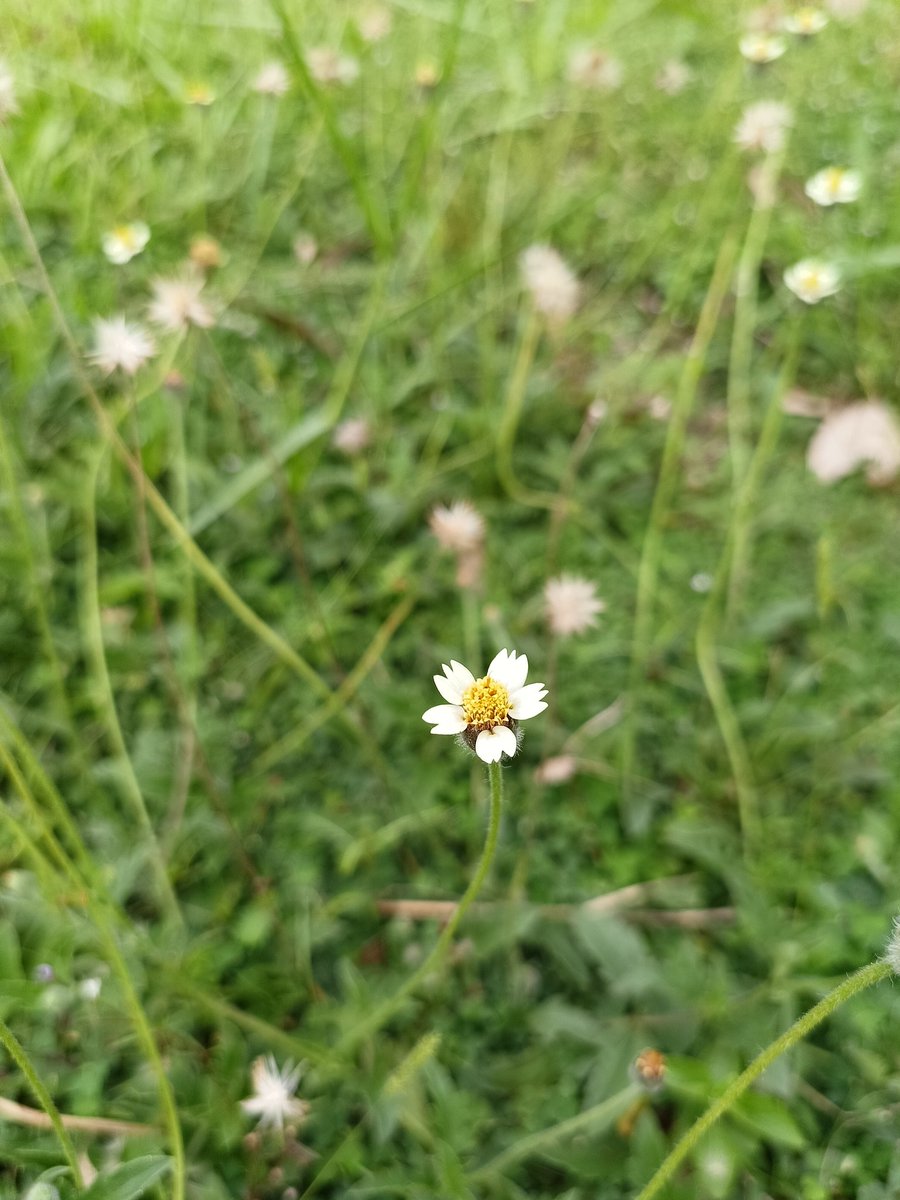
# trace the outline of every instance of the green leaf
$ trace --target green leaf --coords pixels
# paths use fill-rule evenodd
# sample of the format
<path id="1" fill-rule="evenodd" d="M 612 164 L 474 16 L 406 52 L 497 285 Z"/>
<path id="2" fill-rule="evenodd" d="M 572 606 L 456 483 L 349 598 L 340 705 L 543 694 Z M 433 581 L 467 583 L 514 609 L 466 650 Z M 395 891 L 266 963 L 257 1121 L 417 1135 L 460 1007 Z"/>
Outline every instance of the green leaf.
<path id="1" fill-rule="evenodd" d="M 756 1092 L 748 1092 L 737 1101 L 731 1110 L 732 1115 L 739 1121 L 753 1130 L 768 1141 L 778 1143 L 792 1149 L 799 1149 L 805 1146 L 807 1140 L 795 1119 L 783 1101 L 776 1097 Z"/>
<path id="2" fill-rule="evenodd" d="M 171 1160 L 168 1156 L 154 1155 L 147 1155 L 123 1164 L 97 1179 L 93 1185 L 81 1194 L 81 1200 L 136 1200 L 146 1192 L 148 1188 L 171 1169 Z"/>

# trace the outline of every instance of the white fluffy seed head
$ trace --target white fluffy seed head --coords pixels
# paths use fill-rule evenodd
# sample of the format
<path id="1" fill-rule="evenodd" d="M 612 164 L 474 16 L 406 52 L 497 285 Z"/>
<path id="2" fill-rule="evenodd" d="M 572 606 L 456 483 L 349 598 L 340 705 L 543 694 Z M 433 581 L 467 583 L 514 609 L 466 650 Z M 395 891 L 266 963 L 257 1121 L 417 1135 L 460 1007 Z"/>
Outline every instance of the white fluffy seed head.
<path id="1" fill-rule="evenodd" d="M 548 245 L 536 244 L 525 250 L 520 258 L 520 268 L 524 285 L 530 293 L 536 309 L 550 321 L 557 324 L 564 324 L 573 316 L 577 308 L 579 296 L 579 284 L 574 274 L 558 252 Z"/>
<path id="2" fill-rule="evenodd" d="M 484 540 L 485 526 L 483 517 L 469 501 L 459 500 L 448 506 L 438 506 L 432 510 L 429 519 L 430 530 L 442 547 L 457 554 L 470 554 L 480 549 Z"/>
<path id="3" fill-rule="evenodd" d="M 605 610 L 605 603 L 597 597 L 594 583 L 582 578 L 564 575 L 547 581 L 544 590 L 545 609 L 548 624 L 552 632 L 560 636 L 569 636 L 583 632 L 597 623 L 597 615 Z"/>

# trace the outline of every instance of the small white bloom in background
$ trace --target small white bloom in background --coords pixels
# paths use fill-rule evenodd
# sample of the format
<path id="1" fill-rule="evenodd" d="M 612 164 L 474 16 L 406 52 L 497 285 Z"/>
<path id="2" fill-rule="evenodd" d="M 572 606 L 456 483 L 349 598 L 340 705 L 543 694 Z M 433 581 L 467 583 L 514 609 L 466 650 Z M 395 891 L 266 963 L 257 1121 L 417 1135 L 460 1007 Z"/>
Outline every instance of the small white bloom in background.
<path id="1" fill-rule="evenodd" d="M 606 419 L 609 414 L 609 405 L 603 398 L 597 398 L 589 406 L 587 411 L 585 421 L 591 429 L 595 428 Z"/>
<path id="2" fill-rule="evenodd" d="M 332 445 L 343 454 L 353 457 L 362 453 L 370 444 L 372 431 L 369 423 L 364 417 L 346 419 L 335 427 L 332 437 Z"/>
<path id="3" fill-rule="evenodd" d="M 714 581 L 711 575 L 705 572 L 698 572 L 693 575 L 690 580 L 690 586 L 693 591 L 699 594 L 706 594 L 711 590 Z"/>
<path id="4" fill-rule="evenodd" d="M 251 1067 L 252 1096 L 240 1102 L 242 1110 L 250 1115 L 259 1117 L 259 1129 L 268 1127 L 283 1130 L 286 1121 L 301 1123 L 309 1113 L 309 1104 L 295 1095 L 303 1066 L 295 1066 L 288 1060 L 280 1070 L 273 1056 L 269 1055 L 255 1059 Z"/>
<path id="5" fill-rule="evenodd" d="M 780 27 L 782 20 L 781 6 L 777 3 L 767 3 L 756 8 L 747 13 L 742 22 L 748 31 L 762 32 L 773 32 Z"/>
<path id="6" fill-rule="evenodd" d="M 519 262 L 523 283 L 531 295 L 536 309 L 553 323 L 562 324 L 569 320 L 577 309 L 580 289 L 577 279 L 562 257 L 550 246 L 537 244 L 530 247 L 521 254 Z"/>
<path id="7" fill-rule="evenodd" d="M 597 597 L 594 583 L 582 578 L 564 575 L 547 581 L 544 590 L 545 613 L 549 627 L 553 633 L 559 636 L 569 636 L 578 634 L 597 624 L 597 615 L 605 610 L 605 603 Z"/>
<path id="8" fill-rule="evenodd" d="M 807 466 L 822 483 L 833 483 L 852 473 L 860 466 L 866 466 L 867 481 L 874 486 L 882 486 L 891 482 L 900 471 L 900 423 L 892 410 L 881 400 L 873 399 L 855 403 L 827 414 L 811 440 L 807 453 Z"/>
<path id="9" fill-rule="evenodd" d="M 741 38 L 739 44 L 740 53 L 747 60 L 755 64 L 765 64 L 774 61 L 782 56 L 786 49 L 786 44 L 783 38 L 767 33 L 748 33 Z"/>
<path id="10" fill-rule="evenodd" d="M 671 415 L 672 407 L 671 401 L 665 395 L 657 394 L 650 398 L 647 405 L 650 416 L 655 420 L 662 422 L 667 421 Z"/>
<path id="11" fill-rule="evenodd" d="M 183 93 L 185 102 L 193 106 L 208 107 L 216 100 L 215 91 L 204 81 L 195 81 L 187 84 Z"/>
<path id="12" fill-rule="evenodd" d="M 107 375 L 119 370 L 130 376 L 134 375 L 144 363 L 154 355 L 156 350 L 154 342 L 147 332 L 139 325 L 128 322 L 122 315 L 108 319 L 97 319 L 94 323 L 94 347 L 87 357 Z"/>
<path id="13" fill-rule="evenodd" d="M 15 78 L 4 61 L 0 60 L 0 124 L 20 111 L 16 91 Z"/>
<path id="14" fill-rule="evenodd" d="M 438 506 L 433 509 L 429 517 L 429 525 L 431 530 L 441 547 L 457 554 L 468 553 L 480 547 L 484 540 L 485 532 L 485 525 L 483 517 L 471 503 L 465 500 L 459 500 L 448 506 Z"/>
<path id="15" fill-rule="evenodd" d="M 599 91 L 612 91 L 619 87 L 623 78 L 622 66 L 616 58 L 599 47 L 577 47 L 571 52 L 568 63 L 567 76 L 569 82 L 577 86 Z"/>
<path id="16" fill-rule="evenodd" d="M 379 5 L 366 9 L 357 19 L 357 27 L 361 36 L 366 42 L 373 43 L 380 42 L 390 34 L 392 26 L 392 16 L 390 10 Z"/>
<path id="17" fill-rule="evenodd" d="M 432 734 L 445 735 L 461 734 L 469 747 L 486 763 L 499 762 L 503 755 L 514 756 L 518 749 L 517 723 L 535 716 L 547 708 L 544 698 L 548 692 L 542 683 L 525 684 L 528 668 L 528 658 L 503 649 L 492 660 L 484 677 L 477 679 L 468 668 L 455 661 L 442 667 L 444 675 L 434 675 L 435 686 L 447 703 L 428 709 L 422 719 L 433 725 Z"/>
<path id="18" fill-rule="evenodd" d="M 199 297 L 205 282 L 201 279 L 186 276 L 181 278 L 157 279 L 152 282 L 153 296 L 148 311 L 151 320 L 165 330 L 175 332 L 186 330 L 192 324 L 202 328 L 209 328 L 215 323 L 210 309 Z"/>
<path id="19" fill-rule="evenodd" d="M 359 74 L 359 64 L 354 58 L 343 55 L 331 47 L 315 47 L 307 52 L 307 64 L 311 75 L 316 82 L 328 85 L 333 84 L 348 86 L 356 80 Z"/>
<path id="20" fill-rule="evenodd" d="M 534 772 L 535 781 L 543 785 L 554 786 L 566 782 L 575 775 L 578 766 L 577 759 L 571 755 L 561 755 L 545 759 Z"/>
<path id="21" fill-rule="evenodd" d="M 851 203 L 857 200 L 861 192 L 862 182 L 860 174 L 856 171 L 832 166 L 819 171 L 806 182 L 804 189 L 807 196 L 821 206 L 831 206 L 838 203 Z"/>
<path id="22" fill-rule="evenodd" d="M 775 152 L 781 150 L 785 143 L 788 130 L 792 123 L 792 113 L 790 108 L 780 101 L 762 100 L 747 106 L 740 119 L 734 133 L 734 142 L 743 149 L 749 151 Z"/>
<path id="23" fill-rule="evenodd" d="M 818 260 L 809 259 L 800 261 L 786 270 L 784 274 L 784 283 L 799 299 L 808 304 L 815 304 L 839 291 L 841 284 L 840 272 L 834 264 Z"/>
<path id="24" fill-rule="evenodd" d="M 803 6 L 784 18 L 783 27 L 787 32 L 803 36 L 811 36 L 819 32 L 827 26 L 828 20 L 826 14 L 819 9 L 811 6 Z"/>
<path id="25" fill-rule="evenodd" d="M 293 252 L 297 260 L 303 265 L 310 265 L 317 257 L 319 248 L 316 240 L 311 234 L 304 232 L 300 232 L 295 238 L 293 242 Z"/>
<path id="26" fill-rule="evenodd" d="M 109 261 L 117 265 L 123 265 L 143 251 L 150 239 L 150 229 L 144 222 L 134 222 L 120 225 L 102 235 L 102 245 L 103 251 Z"/>
<path id="27" fill-rule="evenodd" d="M 272 60 L 261 67 L 253 82 L 252 87 L 256 93 L 280 97 L 286 94 L 290 87 L 290 76 L 284 64 L 278 60 Z"/>
<path id="28" fill-rule="evenodd" d="M 782 408 L 785 413 L 791 415 L 817 419 L 822 419 L 827 415 L 829 408 L 829 403 L 827 399 L 799 388 L 792 388 L 785 393 L 782 400 Z"/>
<path id="29" fill-rule="evenodd" d="M 671 59 L 664 63 L 655 77 L 655 87 L 666 94 L 671 95 L 676 95 L 683 91 L 693 79 L 693 71 L 683 60 Z"/>
<path id="30" fill-rule="evenodd" d="M 831 15 L 839 20 L 852 21 L 861 16 L 868 6 L 869 0 L 825 0 L 825 4 Z"/>
<path id="31" fill-rule="evenodd" d="M 101 979 L 97 977 L 88 977 L 80 982 L 78 986 L 78 992 L 81 998 L 90 1001 L 95 1001 L 101 993 L 102 983 Z"/>

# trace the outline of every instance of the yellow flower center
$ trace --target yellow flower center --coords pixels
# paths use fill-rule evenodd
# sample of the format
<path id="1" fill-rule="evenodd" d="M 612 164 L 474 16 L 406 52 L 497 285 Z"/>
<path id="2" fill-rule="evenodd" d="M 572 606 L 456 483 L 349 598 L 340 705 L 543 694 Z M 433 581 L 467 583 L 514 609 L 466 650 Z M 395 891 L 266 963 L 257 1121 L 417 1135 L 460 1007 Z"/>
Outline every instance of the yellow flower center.
<path id="1" fill-rule="evenodd" d="M 831 168 L 827 170 L 826 179 L 826 183 L 830 194 L 834 195 L 838 193 L 841 187 L 845 172 L 840 168 Z"/>
<path id="2" fill-rule="evenodd" d="M 481 726 L 485 728 L 491 728 L 504 722 L 508 716 L 510 701 L 508 689 L 497 681 L 489 677 L 485 677 L 476 681 L 466 689 L 461 700 L 465 718 L 469 726 Z"/>
<path id="3" fill-rule="evenodd" d="M 130 249 L 134 249 L 137 243 L 137 239 L 134 230 L 129 226 L 117 226 L 114 231 L 114 235 L 125 248 Z"/>

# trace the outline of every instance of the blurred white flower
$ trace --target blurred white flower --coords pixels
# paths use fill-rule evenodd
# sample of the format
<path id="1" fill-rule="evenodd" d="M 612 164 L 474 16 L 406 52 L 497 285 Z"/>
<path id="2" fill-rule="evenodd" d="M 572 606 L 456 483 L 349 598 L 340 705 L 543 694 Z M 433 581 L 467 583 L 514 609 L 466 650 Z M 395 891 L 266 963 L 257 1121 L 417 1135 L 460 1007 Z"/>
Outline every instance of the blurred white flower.
<path id="1" fill-rule="evenodd" d="M 327 85 L 334 84 L 346 86 L 354 82 L 359 74 L 359 64 L 354 58 L 343 55 L 331 47 L 316 47 L 307 52 L 307 64 L 311 75 L 316 82 Z"/>
<path id="2" fill-rule="evenodd" d="M 597 615 L 605 610 L 605 603 L 597 597 L 594 583 L 582 578 L 564 575 L 547 581 L 544 590 L 545 611 L 548 624 L 553 633 L 560 636 L 569 636 L 583 632 L 597 623 Z"/>
<path id="3" fill-rule="evenodd" d="M 484 539 L 485 525 L 483 517 L 471 503 L 465 500 L 459 500 L 448 506 L 438 506 L 433 509 L 429 517 L 429 525 L 432 533 L 442 548 L 461 554 L 468 553 L 480 547 Z"/>
<path id="4" fill-rule="evenodd" d="M 782 27 L 788 32 L 803 36 L 810 36 L 819 32 L 827 26 L 828 18 L 821 10 L 812 6 L 803 6 L 785 17 Z"/>
<path id="5" fill-rule="evenodd" d="M 286 94 L 290 87 L 290 76 L 284 64 L 278 60 L 273 60 L 263 65 L 256 76 L 252 85 L 253 90 L 258 93 L 280 97 Z"/>
<path id="6" fill-rule="evenodd" d="M 574 49 L 570 54 L 567 72 L 568 81 L 577 86 L 599 91 L 610 91 L 619 87 L 623 77 L 623 71 L 620 62 L 606 51 L 596 47 L 581 46 Z"/>
<path id="7" fill-rule="evenodd" d="M 661 422 L 667 421 L 671 414 L 672 408 L 672 404 L 668 397 L 658 393 L 650 398 L 647 405 L 650 416 L 654 419 Z"/>
<path id="8" fill-rule="evenodd" d="M 368 446 L 371 440 L 371 428 L 369 423 L 365 418 L 359 417 L 345 420 L 336 426 L 332 436 L 332 445 L 343 454 L 354 456 L 361 454 Z"/>
<path id="9" fill-rule="evenodd" d="M 194 81 L 188 83 L 185 87 L 183 95 L 185 102 L 193 106 L 208 107 L 215 101 L 216 95 L 210 85 L 203 81 Z"/>
<path id="10" fill-rule="evenodd" d="M 292 248 L 295 258 L 304 266 L 310 265 L 317 257 L 319 249 L 317 241 L 312 235 L 306 232 L 301 232 L 294 239 Z"/>
<path id="11" fill-rule="evenodd" d="M 0 124 L 20 111 L 16 91 L 15 78 L 5 62 L 0 59 Z"/>
<path id="12" fill-rule="evenodd" d="M 579 296 L 579 284 L 574 274 L 557 251 L 546 245 L 532 245 L 520 255 L 519 263 L 524 285 L 531 294 L 536 309 L 552 322 L 562 324 L 571 318 L 577 308 Z"/>
<path id="13" fill-rule="evenodd" d="M 804 190 L 808 197 L 821 206 L 831 206 L 838 203 L 850 203 L 857 200 L 861 192 L 862 180 L 859 172 L 852 170 L 832 166 L 819 171 L 806 182 Z"/>
<path id="14" fill-rule="evenodd" d="M 685 89 L 693 78 L 693 71 L 686 63 L 678 59 L 670 59 L 663 64 L 655 78 L 655 85 L 657 89 L 669 95 L 677 95 Z"/>
<path id="15" fill-rule="evenodd" d="M 782 56 L 786 49 L 786 44 L 783 38 L 766 33 L 748 33 L 741 38 L 739 44 L 740 53 L 747 60 L 756 64 L 765 64 L 774 61 Z"/>
<path id="16" fill-rule="evenodd" d="M 706 594 L 711 590 L 714 581 L 712 576 L 706 572 L 697 572 L 690 578 L 690 586 L 693 591 L 699 594 Z"/>
<path id="17" fill-rule="evenodd" d="M 357 26 L 361 37 L 367 42 L 376 43 L 384 39 L 390 34 L 392 26 L 392 16 L 390 10 L 380 5 L 376 5 L 365 10 L 357 19 Z"/>
<path id="18" fill-rule="evenodd" d="M 180 278 L 157 279 L 152 282 L 154 296 L 147 310 L 151 320 L 165 330 L 175 332 L 186 330 L 192 324 L 202 328 L 209 328 L 215 323 L 210 309 L 199 297 L 205 282 L 200 278 L 185 276 Z"/>
<path id="19" fill-rule="evenodd" d="M 125 264 L 141 252 L 150 240 L 150 229 L 144 222 L 134 222 L 120 225 L 102 235 L 102 248 L 108 260 L 117 265 Z"/>
<path id="20" fill-rule="evenodd" d="M 88 356 L 106 375 L 118 369 L 129 375 L 134 375 L 141 366 L 156 353 L 153 340 L 141 326 L 129 322 L 122 315 L 108 319 L 97 319 L 94 323 L 95 346 Z"/>
<path id="21" fill-rule="evenodd" d="M 575 775 L 578 765 L 577 759 L 571 755 L 561 755 L 543 760 L 534 773 L 535 781 L 541 784 L 552 786 L 566 782 Z"/>
<path id="22" fill-rule="evenodd" d="M 309 1104 L 295 1095 L 303 1066 L 295 1066 L 288 1060 L 280 1070 L 273 1056 L 269 1055 L 255 1059 L 251 1067 L 252 1096 L 240 1102 L 242 1110 L 250 1115 L 259 1117 L 259 1128 L 271 1127 L 283 1131 L 286 1121 L 299 1123 L 305 1119 L 309 1111 Z"/>
<path id="23" fill-rule="evenodd" d="M 547 708 L 545 701 L 546 689 L 542 683 L 525 684 L 528 668 L 528 658 L 503 649 L 492 660 L 484 677 L 477 680 L 469 669 L 455 661 L 442 667 L 444 675 L 434 675 L 435 686 L 447 703 L 428 709 L 422 719 L 433 725 L 432 734 L 445 735 L 462 734 L 470 748 L 486 763 L 499 762 L 503 754 L 513 757 L 518 749 L 517 723 L 535 716 Z"/>
<path id="24" fill-rule="evenodd" d="M 762 100 L 748 106 L 744 111 L 734 133 L 734 140 L 742 149 L 750 151 L 759 150 L 767 152 L 775 152 L 782 149 L 785 143 L 787 132 L 792 122 L 792 111 L 787 105 L 779 101 Z"/>
<path id="25" fill-rule="evenodd" d="M 808 259 L 796 263 L 784 272 L 784 283 L 799 299 L 808 304 L 814 304 L 838 292 L 841 285 L 840 272 L 834 264 L 818 260 Z"/>
<path id="26" fill-rule="evenodd" d="M 894 412 L 881 400 L 873 399 L 855 403 L 827 414 L 811 440 L 807 453 L 807 465 L 821 482 L 832 483 L 850 474 L 860 466 L 865 464 L 868 482 L 877 486 L 889 483 L 900 471 L 900 424 Z"/>
<path id="27" fill-rule="evenodd" d="M 100 996 L 102 985 L 102 980 L 98 977 L 88 977 L 81 981 L 78 986 L 78 992 L 81 998 L 90 1001 L 94 1001 Z"/>
<path id="28" fill-rule="evenodd" d="M 832 16 L 839 20 L 852 21 L 859 17 L 867 9 L 869 0 L 825 0 L 825 4 Z"/>

